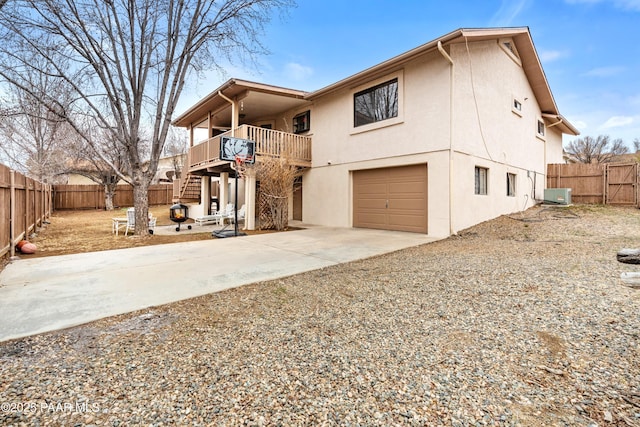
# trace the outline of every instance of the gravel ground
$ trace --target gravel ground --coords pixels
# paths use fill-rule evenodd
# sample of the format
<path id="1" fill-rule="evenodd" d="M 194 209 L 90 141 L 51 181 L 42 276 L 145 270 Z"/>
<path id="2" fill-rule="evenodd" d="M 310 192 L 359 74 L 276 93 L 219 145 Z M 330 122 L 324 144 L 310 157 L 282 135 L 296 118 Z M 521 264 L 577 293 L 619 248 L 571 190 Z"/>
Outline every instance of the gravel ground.
<path id="1" fill-rule="evenodd" d="M 296 426 L 302 425 L 591 426 L 619 425 L 640 426 L 640 291 L 623 285 L 619 273 L 640 268 L 615 261 L 618 249 L 640 247 L 640 209 L 579 206 L 561 209 L 534 208 L 523 213 L 486 222 L 443 241 L 380 256 L 103 320 L 70 329 L 0 344 L 0 425 L 99 425 L 103 426 L 146 425 Z"/>

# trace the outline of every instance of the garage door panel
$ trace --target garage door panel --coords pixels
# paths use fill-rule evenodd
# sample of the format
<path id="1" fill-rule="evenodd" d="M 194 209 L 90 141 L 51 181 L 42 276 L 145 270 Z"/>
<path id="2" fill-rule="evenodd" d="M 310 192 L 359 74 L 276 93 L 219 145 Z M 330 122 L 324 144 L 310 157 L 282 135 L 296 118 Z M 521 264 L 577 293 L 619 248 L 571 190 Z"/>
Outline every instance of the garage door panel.
<path id="1" fill-rule="evenodd" d="M 359 215 L 358 219 L 361 227 L 368 228 L 380 228 L 385 229 L 386 221 L 386 213 L 375 214 L 377 213 L 367 213 Z"/>
<path id="2" fill-rule="evenodd" d="M 378 199 L 367 199 L 365 200 L 360 200 L 357 207 L 362 210 L 375 209 L 385 209 L 386 205 L 386 200 Z"/>
<path id="3" fill-rule="evenodd" d="M 353 203 L 353 227 L 359 227 L 427 233 L 427 164 L 408 166 L 359 171 L 354 172 L 353 179 L 354 196 Z"/>
<path id="4" fill-rule="evenodd" d="M 426 183 L 422 182 L 414 182 L 396 183 L 389 183 L 388 187 L 390 195 L 401 194 L 424 194 L 426 187 Z"/>
<path id="5" fill-rule="evenodd" d="M 382 182 L 383 183 L 362 183 L 358 185 L 358 192 L 363 195 L 370 194 L 383 194 L 386 190 L 386 183 Z"/>

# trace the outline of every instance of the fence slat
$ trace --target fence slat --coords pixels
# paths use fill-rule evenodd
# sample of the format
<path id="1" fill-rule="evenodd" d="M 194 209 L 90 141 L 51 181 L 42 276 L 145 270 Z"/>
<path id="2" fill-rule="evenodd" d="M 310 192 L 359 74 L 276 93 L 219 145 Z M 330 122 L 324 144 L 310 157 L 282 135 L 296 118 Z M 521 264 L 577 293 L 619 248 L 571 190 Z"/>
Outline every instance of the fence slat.
<path id="1" fill-rule="evenodd" d="M 572 188 L 571 198 L 573 202 L 582 203 L 605 204 L 633 206 L 638 206 L 638 189 L 640 182 L 640 176 L 638 172 L 638 163 L 578 164 L 549 164 L 547 168 L 547 188 Z"/>
<path id="2" fill-rule="evenodd" d="M 100 185 L 55 185 L 53 188 L 54 195 L 53 199 L 54 205 L 54 210 L 72 210 L 95 209 L 105 209 L 105 194 L 104 187 Z M 159 184 L 150 186 L 148 191 L 149 203 L 150 206 L 167 204 L 172 204 L 173 190 L 173 184 Z M 128 185 L 119 185 L 116 189 L 113 202 L 115 207 L 133 206 L 133 188 Z"/>
<path id="3" fill-rule="evenodd" d="M 0 211 L 5 213 L 0 216 L 0 257 L 5 256 L 8 252 L 12 257 L 15 253 L 15 245 L 22 239 L 29 236 L 29 232 L 34 231 L 51 215 L 51 185 L 40 183 L 17 172 L 4 165 L 0 165 Z"/>

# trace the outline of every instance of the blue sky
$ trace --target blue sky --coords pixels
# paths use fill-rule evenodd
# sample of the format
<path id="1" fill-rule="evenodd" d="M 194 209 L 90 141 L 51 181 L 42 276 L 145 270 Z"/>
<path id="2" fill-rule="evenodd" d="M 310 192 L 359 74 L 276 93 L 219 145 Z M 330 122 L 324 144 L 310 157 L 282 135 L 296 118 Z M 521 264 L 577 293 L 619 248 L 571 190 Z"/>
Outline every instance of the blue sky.
<path id="1" fill-rule="evenodd" d="M 459 28 L 528 26 L 559 109 L 581 132 L 581 136 L 606 134 L 613 138 L 622 138 L 631 149 L 634 138 L 640 138 L 640 0 L 495 0 L 473 1 L 451 0 L 444 2 L 429 0 L 298 0 L 298 7 L 291 10 L 285 19 L 275 18 L 266 29 L 264 44 L 272 53 L 259 59 L 258 70 L 228 65 L 226 77 L 212 72 L 206 80 L 190 87 L 180 103 L 178 114 L 231 77 L 235 77 L 307 91 L 319 89 Z"/>

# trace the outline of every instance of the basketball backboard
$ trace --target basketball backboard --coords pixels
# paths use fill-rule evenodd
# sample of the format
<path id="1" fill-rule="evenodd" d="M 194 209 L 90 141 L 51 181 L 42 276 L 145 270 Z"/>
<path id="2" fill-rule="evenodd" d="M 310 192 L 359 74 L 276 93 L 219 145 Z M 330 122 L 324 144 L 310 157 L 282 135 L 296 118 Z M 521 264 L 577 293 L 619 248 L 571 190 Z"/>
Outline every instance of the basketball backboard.
<path id="1" fill-rule="evenodd" d="M 238 156 L 246 159 L 246 163 L 252 164 L 255 163 L 255 141 L 244 139 L 224 136 L 220 138 L 220 159 L 235 162 Z"/>

